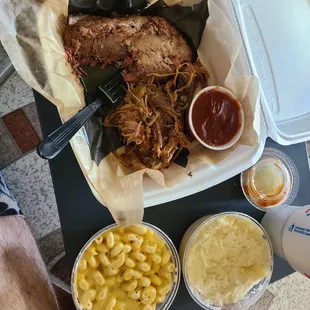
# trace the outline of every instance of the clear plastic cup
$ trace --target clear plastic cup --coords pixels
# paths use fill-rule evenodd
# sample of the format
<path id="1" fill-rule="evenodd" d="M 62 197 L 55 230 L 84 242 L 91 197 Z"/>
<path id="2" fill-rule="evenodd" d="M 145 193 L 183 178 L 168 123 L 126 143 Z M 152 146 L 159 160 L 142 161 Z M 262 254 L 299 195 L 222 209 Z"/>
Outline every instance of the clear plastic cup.
<path id="1" fill-rule="evenodd" d="M 269 212 L 277 210 L 282 207 L 290 205 L 296 197 L 299 187 L 299 176 L 298 171 L 293 161 L 284 153 L 276 149 L 266 148 L 263 153 L 259 161 L 252 167 L 241 173 L 241 186 L 244 194 L 248 201 L 255 207 L 265 212 Z"/>
<path id="2" fill-rule="evenodd" d="M 274 260 L 272 246 L 269 237 L 264 229 L 256 220 L 249 216 L 245 214 L 237 212 L 225 212 L 214 215 L 209 215 L 199 219 L 191 225 L 185 233 L 181 241 L 180 248 L 179 250 L 183 276 L 186 287 L 190 295 L 197 304 L 204 309 L 211 310 L 242 310 L 247 309 L 251 306 L 261 297 L 270 281 L 273 269 L 274 264 Z M 230 304 L 222 306 L 213 305 L 201 299 L 199 296 L 191 286 L 187 273 L 186 263 L 188 255 L 189 246 L 193 240 L 193 239 L 202 226 L 207 225 L 208 222 L 220 216 L 224 216 L 225 215 L 234 215 L 244 217 L 250 220 L 258 226 L 262 232 L 263 237 L 268 243 L 270 251 L 270 257 L 271 261 L 270 270 L 269 276 L 263 279 L 258 283 L 253 286 L 248 292 L 243 299 L 234 304 Z"/>
<path id="3" fill-rule="evenodd" d="M 175 266 L 174 280 L 172 286 L 170 290 L 167 294 L 164 302 L 157 304 L 155 310 L 168 310 L 172 304 L 176 296 L 179 287 L 181 275 L 181 268 L 179 256 L 177 251 L 173 243 L 169 237 L 161 230 L 155 226 L 148 223 L 142 222 L 142 224 L 146 226 L 159 236 L 165 243 L 168 248 L 172 254 L 172 261 Z M 82 256 L 85 251 L 96 238 L 102 234 L 118 226 L 117 224 L 113 224 L 104 228 L 99 231 L 88 240 L 79 253 L 75 261 L 72 272 L 71 279 L 71 284 L 72 296 L 75 306 L 77 310 L 85 310 L 81 305 L 77 297 L 76 284 L 75 285 L 78 265 Z"/>

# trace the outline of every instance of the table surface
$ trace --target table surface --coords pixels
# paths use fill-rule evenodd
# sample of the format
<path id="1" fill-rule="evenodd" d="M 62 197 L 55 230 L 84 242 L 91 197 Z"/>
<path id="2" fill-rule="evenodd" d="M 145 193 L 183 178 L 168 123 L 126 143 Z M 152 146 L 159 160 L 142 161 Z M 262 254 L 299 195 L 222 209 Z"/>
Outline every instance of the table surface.
<path id="1" fill-rule="evenodd" d="M 81 171 L 69 144 L 56 158 L 50 161 L 50 165 L 63 235 L 66 252 L 68 259 L 72 265 L 78 253 L 87 240 L 100 229 L 114 222 L 108 210 L 95 199 Z M 238 175 L 218 185 L 193 195 L 167 203 L 145 209 L 144 221 L 154 224 L 168 234 L 178 249 L 182 237 L 188 227 L 196 220 L 205 215 L 228 211 L 237 211 L 245 213 L 260 221 L 264 213 L 251 206 L 244 197 L 240 185 L 240 176 Z M 283 151 L 291 157 L 297 166 L 300 177 L 300 189 L 293 205 L 305 205 L 310 203 L 310 193 L 309 188 L 310 176 L 305 144 L 301 143 L 291 146 L 282 146 L 269 139 L 267 143 L 267 147 L 273 147 Z M 35 92 L 35 96 L 44 137 L 48 135 L 61 124 L 56 108 L 42 96 Z M 179 290 L 171 309 L 187 310 L 202 309 L 190 298 L 182 279 Z M 275 266 L 271 282 L 282 278 L 295 271 L 286 262 L 275 255 Z"/>

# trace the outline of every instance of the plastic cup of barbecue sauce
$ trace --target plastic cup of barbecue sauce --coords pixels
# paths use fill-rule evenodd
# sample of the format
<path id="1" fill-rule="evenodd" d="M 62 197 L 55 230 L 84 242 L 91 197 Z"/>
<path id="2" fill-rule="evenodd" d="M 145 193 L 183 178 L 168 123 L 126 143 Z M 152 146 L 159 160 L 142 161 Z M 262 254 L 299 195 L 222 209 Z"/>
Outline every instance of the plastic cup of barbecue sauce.
<path id="1" fill-rule="evenodd" d="M 244 128 L 244 115 L 242 107 L 237 97 L 228 89 L 218 86 L 211 86 L 203 89 L 198 92 L 193 99 L 187 113 L 187 120 L 189 129 L 192 136 L 198 140 L 201 144 L 210 149 L 215 150 L 222 150 L 227 149 L 234 145 L 239 140 Z"/>

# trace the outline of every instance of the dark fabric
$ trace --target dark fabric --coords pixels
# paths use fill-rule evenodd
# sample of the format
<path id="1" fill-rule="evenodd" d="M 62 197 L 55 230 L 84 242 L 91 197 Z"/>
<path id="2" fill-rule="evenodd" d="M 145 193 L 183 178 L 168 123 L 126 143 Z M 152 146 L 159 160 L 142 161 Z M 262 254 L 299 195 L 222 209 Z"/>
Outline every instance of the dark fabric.
<path id="1" fill-rule="evenodd" d="M 9 190 L 1 174 L 0 175 L 0 216 L 7 216 L 12 215 L 23 216 L 23 215 L 14 197 L 10 191 Z"/>

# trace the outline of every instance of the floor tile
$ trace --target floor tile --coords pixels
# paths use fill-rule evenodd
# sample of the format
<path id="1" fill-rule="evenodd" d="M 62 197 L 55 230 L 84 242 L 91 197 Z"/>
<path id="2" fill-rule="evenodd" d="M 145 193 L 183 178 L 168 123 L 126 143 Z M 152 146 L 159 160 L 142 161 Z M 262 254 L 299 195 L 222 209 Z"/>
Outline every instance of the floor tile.
<path id="1" fill-rule="evenodd" d="M 1 74 L 7 67 L 11 62 L 6 52 L 1 44 L 0 42 L 0 76 Z"/>
<path id="2" fill-rule="evenodd" d="M 33 102 L 23 107 L 22 109 L 30 122 L 33 128 L 41 140 L 43 140 L 41 127 L 38 114 L 37 109 L 35 102 Z"/>
<path id="3" fill-rule="evenodd" d="M 251 307 L 250 308 L 249 310 L 268 310 L 268 308 L 274 297 L 273 293 L 272 295 L 268 290 L 266 290 L 259 300 Z"/>
<path id="4" fill-rule="evenodd" d="M 63 239 L 62 232 L 60 228 L 59 228 L 55 230 L 42 237 L 38 242 L 38 244 L 43 260 L 48 267 L 55 259 L 57 257 L 61 254 L 65 252 L 64 244 Z"/>
<path id="5" fill-rule="evenodd" d="M 21 156 L 22 154 L 21 150 L 17 146 L 15 141 L 11 135 L 3 122 L 1 118 L 0 119 L 0 169 Z"/>
<path id="6" fill-rule="evenodd" d="M 70 265 L 66 256 L 65 256 L 59 260 L 51 269 L 50 272 L 56 277 L 64 282 L 65 284 L 70 285 L 71 281 L 71 274 L 72 268 Z"/>
<path id="7" fill-rule="evenodd" d="M 274 298 L 269 306 L 268 310 L 303 310 L 310 309 L 310 301 L 309 297 L 310 293 L 310 280 L 297 272 L 293 274 L 270 285 L 269 285 L 268 289 L 274 296 Z"/>
<path id="8" fill-rule="evenodd" d="M 19 108 L 34 101 L 33 93 L 32 90 L 28 84 L 27 85 L 15 71 L 5 83 L 0 86 L 0 117 Z"/>
<path id="9" fill-rule="evenodd" d="M 59 306 L 61 310 L 76 310 L 76 306 L 75 308 L 72 298 L 72 295 L 67 292 L 59 287 L 55 285 L 53 285 L 54 289 L 58 302 Z"/>
<path id="10" fill-rule="evenodd" d="M 15 139 L 16 143 L 22 152 L 25 153 L 31 151 L 37 147 L 40 141 L 40 140 L 22 109 L 20 109 L 6 115 L 2 118 L 4 123 L 9 131 L 12 137 Z"/>
<path id="11" fill-rule="evenodd" d="M 48 161 L 46 161 L 39 157 L 36 152 L 32 152 L 7 167 L 1 172 L 9 187 L 17 200 L 36 239 L 38 239 L 60 227 L 59 217 L 56 202 Z"/>

